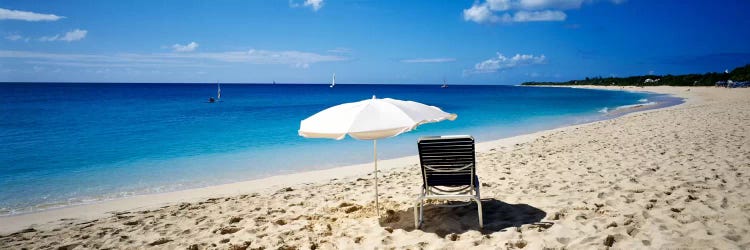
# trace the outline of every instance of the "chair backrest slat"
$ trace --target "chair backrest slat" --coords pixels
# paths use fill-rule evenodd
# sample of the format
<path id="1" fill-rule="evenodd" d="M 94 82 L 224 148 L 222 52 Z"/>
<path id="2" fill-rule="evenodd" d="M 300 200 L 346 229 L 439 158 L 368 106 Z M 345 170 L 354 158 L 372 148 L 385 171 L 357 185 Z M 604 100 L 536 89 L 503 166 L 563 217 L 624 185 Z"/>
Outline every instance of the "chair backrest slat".
<path id="1" fill-rule="evenodd" d="M 423 137 L 419 139 L 418 145 L 421 167 L 426 186 L 460 186 L 471 185 L 475 174 L 475 146 L 474 139 L 470 136 L 437 136 L 433 137 Z M 465 168 L 470 165 L 471 167 Z M 431 169 L 437 169 L 437 171 Z"/>

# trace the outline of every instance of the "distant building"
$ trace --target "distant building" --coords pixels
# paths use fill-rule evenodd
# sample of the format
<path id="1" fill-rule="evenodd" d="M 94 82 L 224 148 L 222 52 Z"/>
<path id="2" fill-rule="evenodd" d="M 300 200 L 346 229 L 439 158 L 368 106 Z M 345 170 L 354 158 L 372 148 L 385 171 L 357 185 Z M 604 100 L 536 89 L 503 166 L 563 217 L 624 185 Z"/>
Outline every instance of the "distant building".
<path id="1" fill-rule="evenodd" d="M 659 81 L 661 79 L 654 79 L 648 78 L 643 82 L 646 83 L 654 83 Z"/>
<path id="2" fill-rule="evenodd" d="M 715 85 L 716 87 L 735 88 L 743 88 L 750 87 L 750 83 L 749 81 L 745 81 L 737 82 L 730 80 L 726 80 L 728 81 L 717 81 Z"/>
<path id="3" fill-rule="evenodd" d="M 729 81 L 726 81 L 726 86 L 724 87 L 731 88 L 745 88 L 750 87 L 750 82 L 748 81 L 744 81 L 736 82 L 731 80 L 727 80 Z"/>

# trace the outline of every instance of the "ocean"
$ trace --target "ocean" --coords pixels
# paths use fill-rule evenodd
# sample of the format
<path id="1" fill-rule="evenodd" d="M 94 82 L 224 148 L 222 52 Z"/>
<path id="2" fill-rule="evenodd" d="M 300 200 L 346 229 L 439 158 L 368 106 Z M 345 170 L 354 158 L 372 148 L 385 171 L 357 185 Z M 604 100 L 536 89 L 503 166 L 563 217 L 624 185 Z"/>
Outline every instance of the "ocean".
<path id="1" fill-rule="evenodd" d="M 417 130 L 378 142 L 379 159 L 387 159 L 416 154 L 416 140 L 420 135 L 470 134 L 480 142 L 569 125 L 610 118 L 608 111 L 641 103 L 656 107 L 680 103 L 679 99 L 663 95 L 631 92 L 564 88 L 452 85 L 445 89 L 437 85 L 371 85 L 339 84 L 335 88 L 313 84 L 222 84 L 221 102 L 207 103 L 208 97 L 216 96 L 217 84 L 112 84 L 82 83 L 2 83 L 0 90 L 0 215 L 9 215 L 134 195 L 178 190 L 246 180 L 294 172 L 370 162 L 373 158 L 371 141 L 308 139 L 297 136 L 300 121 L 330 106 L 377 97 L 411 100 L 439 107 L 447 112 L 458 114 L 458 119 L 419 126 Z"/>

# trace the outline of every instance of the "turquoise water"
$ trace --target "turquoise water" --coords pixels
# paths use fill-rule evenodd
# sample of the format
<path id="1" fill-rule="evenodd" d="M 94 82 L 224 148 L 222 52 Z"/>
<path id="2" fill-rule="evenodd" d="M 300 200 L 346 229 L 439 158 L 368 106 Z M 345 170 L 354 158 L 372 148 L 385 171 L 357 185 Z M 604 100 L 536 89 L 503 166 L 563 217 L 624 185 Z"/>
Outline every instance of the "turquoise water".
<path id="1" fill-rule="evenodd" d="M 483 141 L 606 118 L 602 110 L 649 101 L 676 102 L 668 97 L 652 94 L 579 89 L 500 86 L 467 86 L 455 85 L 442 89 L 435 85 L 338 85 L 332 89 L 325 85 L 258 84 L 222 85 L 222 103 L 206 103 L 207 98 L 216 94 L 216 86 L 212 84 L 82 84 L 58 83 L 17 84 L 0 84 L 0 214 L 11 214 L 137 194 L 169 191 L 238 181 L 292 172 L 369 162 L 372 158 L 371 141 L 307 139 L 298 136 L 299 121 L 321 110 L 337 104 L 368 99 L 373 95 L 420 102 L 440 107 L 445 111 L 458 114 L 458 120 L 424 125 L 409 133 L 379 141 L 379 157 L 385 159 L 416 154 L 416 139 L 422 135 L 470 134 Z"/>

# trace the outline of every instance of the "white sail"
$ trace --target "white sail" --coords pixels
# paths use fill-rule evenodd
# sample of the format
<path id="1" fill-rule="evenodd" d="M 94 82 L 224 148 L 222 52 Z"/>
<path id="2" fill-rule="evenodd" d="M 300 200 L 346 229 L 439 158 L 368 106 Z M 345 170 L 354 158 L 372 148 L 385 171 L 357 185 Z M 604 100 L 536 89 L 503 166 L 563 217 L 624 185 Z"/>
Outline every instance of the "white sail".
<path id="1" fill-rule="evenodd" d="M 217 89 L 218 87 L 217 94 L 217 100 L 220 100 L 221 98 L 221 90 L 220 85 L 217 81 Z"/>
<path id="2" fill-rule="evenodd" d="M 335 85 L 335 73 L 334 73 L 332 78 L 332 82 L 330 86 L 332 89 Z"/>

